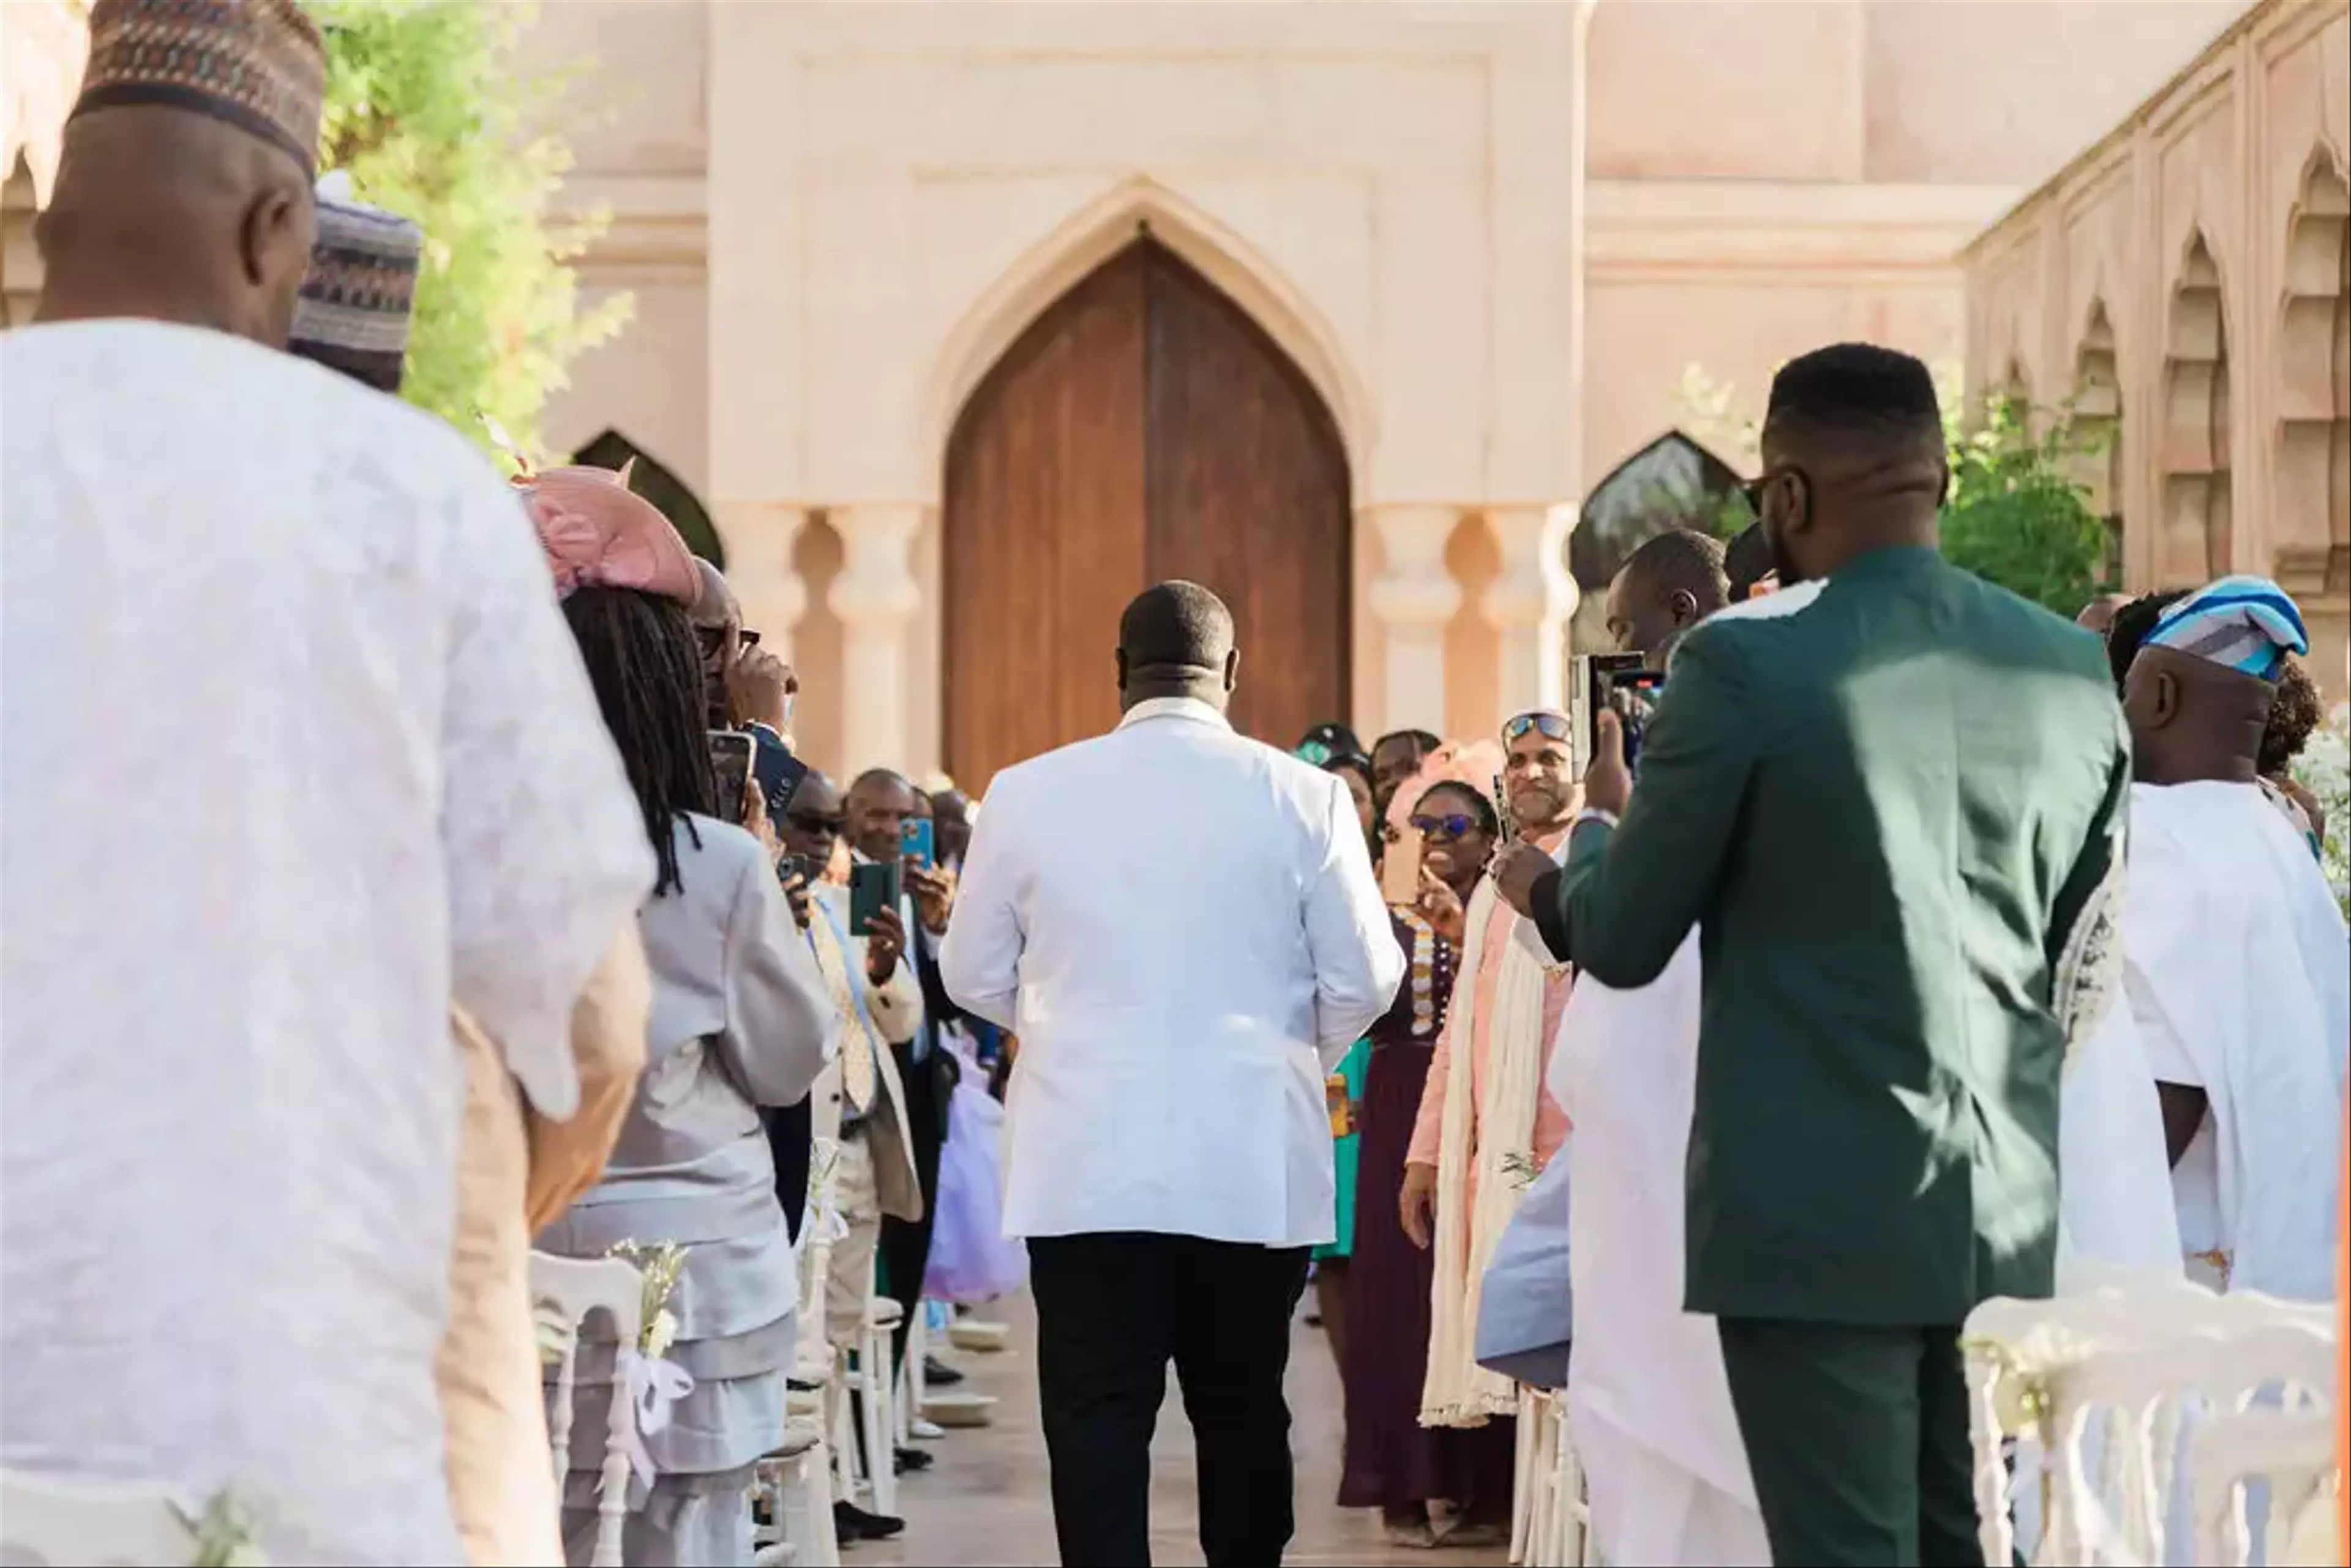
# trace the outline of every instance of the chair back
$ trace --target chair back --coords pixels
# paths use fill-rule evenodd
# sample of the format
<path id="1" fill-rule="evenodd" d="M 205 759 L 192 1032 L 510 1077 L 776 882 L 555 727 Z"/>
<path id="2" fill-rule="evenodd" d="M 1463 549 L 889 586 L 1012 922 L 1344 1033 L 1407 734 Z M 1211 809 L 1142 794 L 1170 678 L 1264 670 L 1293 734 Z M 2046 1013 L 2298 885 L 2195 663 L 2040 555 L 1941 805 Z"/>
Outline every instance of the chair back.
<path id="1" fill-rule="evenodd" d="M 2267 1562 L 2287 1568 L 2343 1563 L 2344 1542 L 2333 1539 L 2335 1522 L 2321 1490 L 2334 1465 L 2332 1421 L 2325 1411 L 2256 1409 L 2214 1415 L 2199 1425 L 2189 1445 L 2190 1480 L 2195 1500 L 2199 1562 L 2210 1568 L 2244 1568 L 2252 1562 L 2252 1535 L 2247 1515 L 2245 1484 L 2257 1479 L 2268 1482 Z"/>
<path id="2" fill-rule="evenodd" d="M 574 1259 L 533 1250 L 529 1260 L 529 1286 L 534 1301 L 557 1315 L 564 1327 L 554 1396 L 549 1416 L 555 1479 L 560 1496 L 569 1470 L 580 1329 L 591 1313 L 601 1312 L 611 1320 L 618 1349 L 633 1353 L 641 1341 L 643 1281 L 640 1270 L 620 1258 Z M 599 1526 L 590 1568 L 620 1568 L 631 1475 L 630 1455 L 636 1419 L 635 1404 L 616 1357 L 598 1508 Z"/>
<path id="3" fill-rule="evenodd" d="M 58 1565 L 94 1565 L 98 1568 L 184 1568 L 195 1556 L 198 1542 L 179 1499 L 172 1490 L 160 1484 L 63 1480 L 11 1470 L 0 1470 L 0 1559 Z"/>

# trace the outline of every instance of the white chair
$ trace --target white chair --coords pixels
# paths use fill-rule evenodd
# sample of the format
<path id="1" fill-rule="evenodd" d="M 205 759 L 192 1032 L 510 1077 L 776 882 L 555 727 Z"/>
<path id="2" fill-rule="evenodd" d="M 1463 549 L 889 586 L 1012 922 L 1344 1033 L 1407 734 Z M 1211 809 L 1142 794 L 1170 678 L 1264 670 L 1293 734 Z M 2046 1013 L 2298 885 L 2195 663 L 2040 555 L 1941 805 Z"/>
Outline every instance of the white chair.
<path id="1" fill-rule="evenodd" d="M 2013 1562 L 2009 1477 L 2000 1451 L 2002 1437 L 2037 1444 L 2048 1454 L 2042 1483 L 2042 1538 L 2032 1559 L 2041 1564 L 2146 1563 L 2162 1560 L 2166 1500 L 2172 1489 L 2179 1425 L 2201 1399 L 2230 1410 L 2261 1388 L 2282 1383 L 2323 1385 L 2333 1361 L 2329 1312 L 2246 1293 L 2221 1296 L 2169 1276 L 2045 1301 L 1993 1301 L 1971 1314 L 1965 1331 L 1980 1538 L 1987 1564 Z"/>
<path id="2" fill-rule="evenodd" d="M 837 1113 L 830 1126 L 820 1126 L 811 1155 L 810 1195 L 801 1230 L 799 1281 L 799 1314 L 795 1380 L 815 1385 L 810 1391 L 788 1395 L 785 1441 L 778 1450 L 759 1462 L 755 1485 L 768 1505 L 769 1523 L 754 1534 L 760 1567 L 784 1561 L 817 1568 L 838 1568 L 841 1560 L 831 1506 L 833 1451 L 824 1416 L 834 1380 L 834 1361 L 825 1332 L 824 1301 L 831 1264 Z"/>
<path id="3" fill-rule="evenodd" d="M 2269 1481 L 2268 1562 L 2292 1568 L 2300 1524 L 2314 1502 L 2323 1519 L 2318 1529 L 2330 1537 L 2335 1526 L 2323 1488 L 2335 1463 L 2333 1424 L 2327 1412 L 2258 1409 L 2213 1415 L 2199 1426 L 2189 1443 L 2190 1482 L 2195 1499 L 2199 1558 L 2205 1568 L 2247 1568 L 2253 1556 L 2243 1484 L 2256 1477 Z M 2309 1542 L 2312 1563 L 2341 1563 L 2346 1542 L 2324 1539 Z"/>
<path id="4" fill-rule="evenodd" d="M 172 1489 L 159 1484 L 64 1480 L 0 1469 L 0 1556 L 57 1565 L 96 1565 L 99 1568 L 183 1568 L 194 1555 L 198 1543 L 187 1520 L 193 1517 Z"/>
<path id="5" fill-rule="evenodd" d="M 855 1379 L 862 1429 L 862 1467 L 872 1507 L 880 1515 L 896 1514 L 895 1433 L 895 1387 L 890 1365 L 893 1333 L 904 1318 L 904 1308 L 894 1300 L 869 1291 Z"/>
<path id="6" fill-rule="evenodd" d="M 1564 1392 L 1523 1391 L 1520 1420 L 1527 1454 L 1527 1502 L 1522 1536 L 1513 1545 L 1513 1559 L 1531 1568 L 1584 1568 L 1593 1561 L 1588 1500 L 1579 1460 L 1573 1441 Z"/>
<path id="7" fill-rule="evenodd" d="M 569 1472 L 579 1329 L 591 1312 L 601 1312 L 611 1318 L 618 1348 L 633 1352 L 641 1342 L 643 1281 L 639 1270 L 619 1258 L 573 1259 L 532 1251 L 528 1276 L 534 1301 L 555 1309 L 566 1326 L 549 1423 L 555 1478 L 559 1496 Z M 590 1568 L 621 1568 L 631 1474 L 630 1448 L 636 1418 L 635 1405 L 616 1362 L 598 1509 L 599 1523 Z"/>

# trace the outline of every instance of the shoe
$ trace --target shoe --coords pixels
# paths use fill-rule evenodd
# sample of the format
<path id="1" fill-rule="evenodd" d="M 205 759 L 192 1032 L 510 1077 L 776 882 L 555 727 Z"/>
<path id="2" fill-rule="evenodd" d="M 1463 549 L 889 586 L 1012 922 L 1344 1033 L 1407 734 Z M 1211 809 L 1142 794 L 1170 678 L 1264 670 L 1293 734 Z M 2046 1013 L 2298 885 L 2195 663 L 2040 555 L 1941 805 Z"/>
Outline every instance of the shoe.
<path id="1" fill-rule="evenodd" d="M 820 1386 L 817 1383 L 795 1377 L 788 1376 L 787 1381 L 788 1391 L 805 1393 L 816 1391 Z"/>
<path id="2" fill-rule="evenodd" d="M 1486 1548 L 1506 1544 L 1509 1539 L 1508 1527 L 1495 1523 L 1479 1521 L 1456 1523 L 1437 1535 L 1437 1546 L 1447 1550 Z"/>
<path id="3" fill-rule="evenodd" d="M 934 1357 L 926 1355 L 924 1364 L 924 1376 L 926 1386 L 946 1388 L 961 1384 L 966 1380 L 966 1373 Z"/>
<path id="4" fill-rule="evenodd" d="M 842 1542 L 889 1540 L 902 1533 L 905 1526 L 904 1519 L 872 1513 L 844 1500 L 837 1500 L 834 1505 L 836 1538 Z"/>
<path id="5" fill-rule="evenodd" d="M 895 1473 L 903 1475 L 911 1472 L 917 1473 L 928 1470 L 935 1461 L 930 1453 L 910 1448 L 901 1447 L 893 1449 L 893 1464 Z"/>
<path id="6" fill-rule="evenodd" d="M 909 1422 L 908 1436 L 914 1442 L 932 1442 L 941 1440 L 945 1436 L 945 1429 L 935 1423 L 920 1417 L 916 1417 Z"/>

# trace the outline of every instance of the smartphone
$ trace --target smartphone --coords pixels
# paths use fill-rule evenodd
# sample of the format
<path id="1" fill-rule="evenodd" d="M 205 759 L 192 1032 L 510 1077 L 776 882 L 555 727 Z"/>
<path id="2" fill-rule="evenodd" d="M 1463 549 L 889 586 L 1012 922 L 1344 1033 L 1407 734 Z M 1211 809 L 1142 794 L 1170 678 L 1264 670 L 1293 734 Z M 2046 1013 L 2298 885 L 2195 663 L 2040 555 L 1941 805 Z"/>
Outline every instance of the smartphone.
<path id="1" fill-rule="evenodd" d="M 1575 655 L 1571 694 L 1577 709 L 1572 716 L 1572 749 L 1573 776 L 1581 779 L 1588 770 L 1593 752 L 1593 724 L 1597 713 L 1610 705 L 1617 675 L 1641 673 L 1648 668 L 1647 655 L 1635 652 Z"/>
<path id="2" fill-rule="evenodd" d="M 752 772 L 757 747 L 753 737 L 746 732 L 715 728 L 708 735 L 709 752 L 717 784 L 717 816 L 729 822 L 738 821 Z"/>
<path id="3" fill-rule="evenodd" d="M 1382 895 L 1389 904 L 1402 906 L 1413 904 L 1420 896 L 1420 879 L 1424 845 L 1422 834 L 1407 825 L 1399 838 L 1386 846 L 1381 867 Z"/>
<path id="4" fill-rule="evenodd" d="M 901 831 L 902 858 L 929 869 L 935 865 L 935 821 L 931 819 L 913 818 L 903 822 Z"/>
<path id="5" fill-rule="evenodd" d="M 851 886 L 851 931 L 859 936 L 869 933 L 874 915 L 884 909 L 894 911 L 899 908 L 903 891 L 902 865 L 898 862 L 860 863 L 852 868 Z"/>
<path id="6" fill-rule="evenodd" d="M 1625 760 L 1629 773 L 1637 779 L 1640 769 L 1640 758 L 1647 723 L 1664 689 L 1666 677 L 1663 671 L 1646 669 L 1614 674 L 1607 697 L 1607 707 L 1617 716 Z"/>
<path id="7" fill-rule="evenodd" d="M 809 771 L 808 765 L 797 758 L 785 744 L 763 735 L 757 737 L 753 775 L 761 787 L 769 818 L 781 832 L 783 820 L 792 800 Z"/>

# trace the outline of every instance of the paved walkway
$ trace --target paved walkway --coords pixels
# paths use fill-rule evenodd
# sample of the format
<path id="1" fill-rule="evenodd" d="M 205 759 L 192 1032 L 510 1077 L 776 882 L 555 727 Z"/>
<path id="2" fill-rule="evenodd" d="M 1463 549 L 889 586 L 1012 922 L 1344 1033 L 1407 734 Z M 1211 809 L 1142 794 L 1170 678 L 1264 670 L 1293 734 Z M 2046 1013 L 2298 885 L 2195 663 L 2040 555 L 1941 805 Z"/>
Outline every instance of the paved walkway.
<path id="1" fill-rule="evenodd" d="M 932 1471 L 902 1479 L 899 1503 L 909 1527 L 899 1542 L 857 1545 L 843 1553 L 851 1568 L 879 1568 L 883 1565 L 1033 1565 L 1057 1562 L 1035 1385 L 1032 1312 L 1025 1295 L 985 1313 L 1012 1324 L 1011 1348 L 998 1354 L 947 1354 L 969 1376 L 958 1388 L 998 1396 L 995 1424 L 986 1429 L 956 1430 L 927 1447 L 937 1458 Z M 1444 1568 L 1502 1563 L 1502 1552 L 1415 1552 L 1386 1543 L 1372 1511 L 1339 1510 L 1333 1503 L 1341 1463 L 1342 1405 L 1335 1366 L 1322 1333 L 1301 1324 L 1296 1330 L 1288 1383 L 1298 1475 L 1298 1531 L 1286 1561 L 1292 1564 L 1411 1564 Z M 1172 1382 L 1155 1444 L 1153 1538 L 1155 1564 L 1199 1564 L 1192 1436 Z"/>

